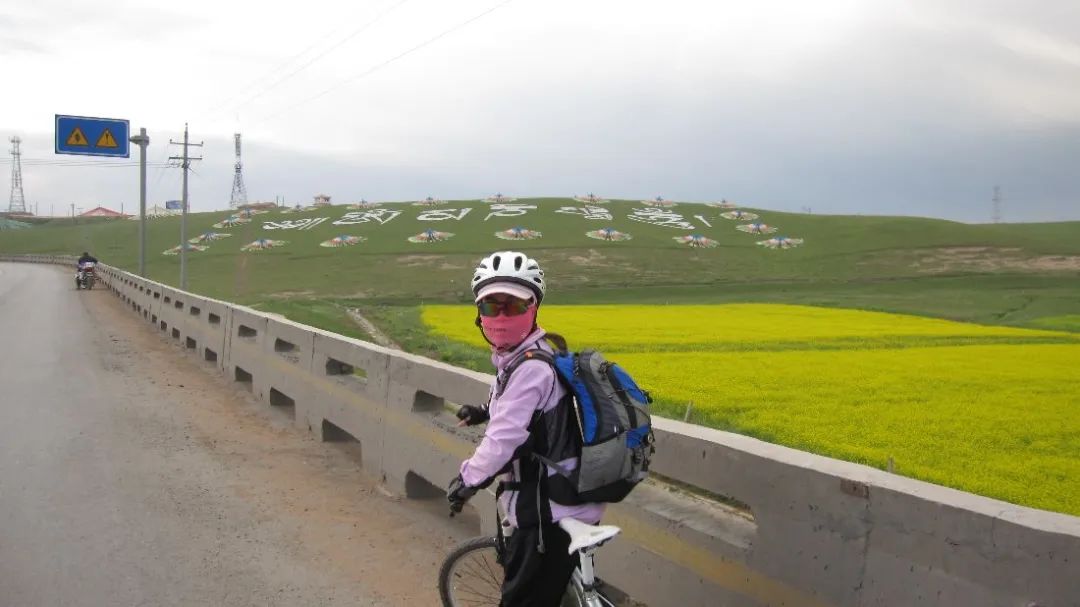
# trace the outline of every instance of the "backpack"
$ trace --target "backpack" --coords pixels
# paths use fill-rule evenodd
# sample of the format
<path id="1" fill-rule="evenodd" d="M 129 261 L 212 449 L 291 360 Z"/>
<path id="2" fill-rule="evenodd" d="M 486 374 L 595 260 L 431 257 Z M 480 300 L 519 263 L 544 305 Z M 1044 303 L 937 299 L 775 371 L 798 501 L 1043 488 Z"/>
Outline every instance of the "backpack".
<path id="1" fill-rule="evenodd" d="M 538 349 L 527 351 L 509 366 L 505 374 L 507 382 L 514 369 L 527 360 L 541 360 L 552 366 L 558 379 L 568 391 L 574 412 L 572 425 L 580 440 L 580 453 L 578 469 L 570 471 L 541 454 L 531 454 L 566 480 L 579 502 L 617 503 L 624 499 L 634 487 L 648 476 L 650 460 L 655 451 L 649 406 L 652 400 L 648 393 L 640 388 L 627 372 L 595 350 L 587 349 L 577 353 L 568 351 L 565 339 L 550 333 L 547 338 L 556 348 L 554 355 Z"/>

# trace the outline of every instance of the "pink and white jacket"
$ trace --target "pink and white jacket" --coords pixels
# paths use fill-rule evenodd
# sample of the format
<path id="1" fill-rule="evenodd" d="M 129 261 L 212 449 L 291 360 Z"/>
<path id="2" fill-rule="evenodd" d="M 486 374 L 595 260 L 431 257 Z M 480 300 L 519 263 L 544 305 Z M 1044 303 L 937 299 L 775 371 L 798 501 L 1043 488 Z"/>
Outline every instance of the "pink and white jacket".
<path id="1" fill-rule="evenodd" d="M 529 427 L 537 411 L 551 411 L 567 393 L 551 366 L 540 360 L 527 360 L 519 365 L 508 380 L 501 396 L 493 384 L 489 398 L 489 419 L 483 439 L 472 456 L 461 465 L 460 472 L 465 485 L 479 486 L 498 475 L 498 480 L 516 484 L 523 479 L 523 466 L 542 466 L 532 458 L 514 459 L 515 451 L 530 438 Z M 571 517 L 590 524 L 598 523 L 605 509 L 603 504 L 592 503 L 565 505 L 546 498 L 541 504 L 534 487 L 509 488 L 501 494 L 501 508 L 513 526 L 534 524 L 538 520 L 556 522 L 562 518 Z M 552 347 L 543 339 L 545 331 L 538 327 L 515 350 L 503 353 L 493 352 L 492 358 L 499 380 L 507 381 L 504 375 L 508 365 L 522 352 L 536 348 L 552 353 Z M 557 462 L 566 469 L 573 470 L 578 467 L 578 458 L 574 457 Z M 548 477 L 556 473 L 553 469 L 544 465 Z M 525 473 L 524 478 L 538 475 Z M 512 464 L 506 472 L 498 474 Z"/>

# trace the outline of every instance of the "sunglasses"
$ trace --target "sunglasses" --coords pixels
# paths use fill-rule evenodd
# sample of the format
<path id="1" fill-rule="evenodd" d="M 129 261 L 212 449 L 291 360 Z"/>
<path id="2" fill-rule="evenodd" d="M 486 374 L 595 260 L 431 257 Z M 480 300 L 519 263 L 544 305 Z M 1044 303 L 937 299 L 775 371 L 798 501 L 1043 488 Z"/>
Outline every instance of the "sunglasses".
<path id="1" fill-rule="evenodd" d="M 480 315 L 487 317 L 497 317 L 501 310 L 507 316 L 517 316 L 527 312 L 532 303 L 532 300 L 526 300 L 514 297 L 509 297 L 504 300 L 495 300 L 486 298 L 481 300 L 477 304 Z"/>

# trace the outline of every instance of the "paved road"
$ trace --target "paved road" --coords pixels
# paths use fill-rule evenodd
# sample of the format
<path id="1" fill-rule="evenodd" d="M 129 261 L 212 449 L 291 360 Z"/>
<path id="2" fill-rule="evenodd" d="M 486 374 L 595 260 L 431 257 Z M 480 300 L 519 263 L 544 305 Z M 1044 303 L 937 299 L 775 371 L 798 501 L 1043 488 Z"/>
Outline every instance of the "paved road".
<path id="1" fill-rule="evenodd" d="M 70 272 L 47 266 L 0 263 L 0 606 L 206 605 L 436 605 L 435 578 L 438 563 L 453 542 L 474 532 L 475 521 L 445 521 L 441 505 L 404 503 L 387 496 L 359 470 L 356 454 L 291 427 L 285 417 L 249 400 L 125 310 L 107 290 L 75 292 Z"/>

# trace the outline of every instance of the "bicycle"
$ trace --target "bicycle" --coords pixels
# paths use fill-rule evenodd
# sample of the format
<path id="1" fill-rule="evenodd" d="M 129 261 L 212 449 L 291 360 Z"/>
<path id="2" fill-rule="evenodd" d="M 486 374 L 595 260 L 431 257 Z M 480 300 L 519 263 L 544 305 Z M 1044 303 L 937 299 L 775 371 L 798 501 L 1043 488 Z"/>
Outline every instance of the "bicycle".
<path id="1" fill-rule="evenodd" d="M 503 577 L 500 552 L 501 546 L 498 538 L 485 536 L 471 539 L 460 544 L 451 551 L 442 564 L 439 574 L 439 590 L 443 607 L 495 607 L 499 605 Z M 593 555 L 602 545 L 620 533 L 620 528 L 608 525 L 591 525 L 571 518 L 560 520 L 559 525 L 571 537 L 569 553 L 579 553 L 579 564 L 573 572 L 561 607 L 616 607 L 613 603 L 598 591 L 599 581 L 595 576 Z"/>

